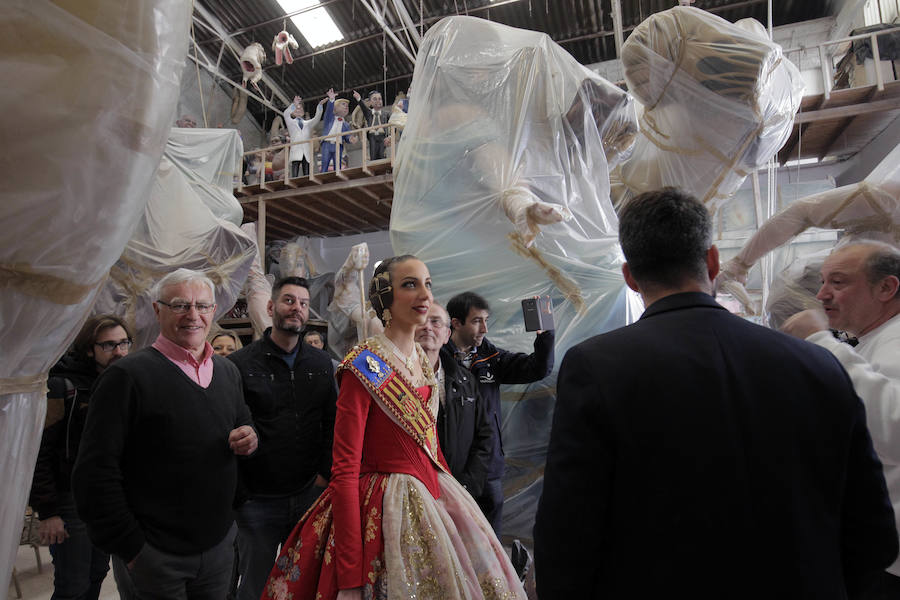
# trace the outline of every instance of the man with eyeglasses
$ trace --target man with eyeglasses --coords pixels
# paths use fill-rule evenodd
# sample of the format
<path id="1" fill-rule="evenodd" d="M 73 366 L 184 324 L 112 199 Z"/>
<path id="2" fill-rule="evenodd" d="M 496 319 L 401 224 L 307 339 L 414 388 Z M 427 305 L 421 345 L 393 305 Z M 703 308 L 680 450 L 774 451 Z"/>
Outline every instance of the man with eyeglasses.
<path id="1" fill-rule="evenodd" d="M 534 352 L 530 354 L 509 351 L 495 346 L 485 337 L 488 330 L 489 306 L 487 300 L 474 292 L 468 291 L 456 295 L 448 301 L 447 308 L 453 330 L 446 350 L 463 366 L 469 368 L 478 381 L 479 390 L 485 400 L 489 420 L 492 427 L 494 441 L 492 458 L 483 492 L 475 498 L 497 535 L 501 534 L 502 510 L 504 499 L 502 485 L 505 463 L 500 427 L 500 384 L 530 383 L 538 381 L 549 375 L 554 366 L 554 334 L 552 330 L 538 333 L 533 344 Z"/>
<path id="2" fill-rule="evenodd" d="M 101 372 L 130 351 L 132 337 L 124 321 L 114 315 L 98 315 L 88 319 L 75 338 L 72 348 L 51 370 L 48 382 L 47 413 L 31 489 L 30 504 L 40 517 L 39 532 L 41 543 L 48 544 L 54 566 L 54 598 L 96 598 L 109 567 L 109 555 L 91 543 L 84 523 L 79 517 L 71 489 L 71 478 L 90 400 L 92 386 Z"/>
<path id="3" fill-rule="evenodd" d="M 435 404 L 438 435 L 441 449 L 454 477 L 476 498 L 482 493 L 492 455 L 493 437 L 484 402 L 479 392 L 477 381 L 470 371 L 457 363 L 448 349 L 443 347 L 449 340 L 451 331 L 449 317 L 445 309 L 435 301 L 429 308 L 426 323 L 416 328 L 415 339 L 421 346 L 433 367 L 438 383 L 438 393 L 434 399 Z"/>
<path id="4" fill-rule="evenodd" d="M 72 479 L 76 504 L 93 542 L 101 549 L 122 559 L 127 565 L 138 599 L 188 598 L 217 599 L 225 597 L 231 576 L 236 532 L 233 509 L 237 486 L 237 457 L 254 453 L 258 439 L 241 392 L 240 374 L 230 361 L 215 354 L 206 339 L 216 308 L 213 282 L 200 272 L 180 268 L 160 279 L 154 291 L 154 306 L 161 332 L 151 347 L 140 350 L 106 367 L 95 386 Z"/>
<path id="5" fill-rule="evenodd" d="M 237 595 L 238 600 L 259 599 L 277 555 L 278 546 L 284 542 L 298 521 L 327 485 L 330 475 L 333 433 L 336 407 L 336 389 L 332 361 L 327 353 L 301 340 L 301 335 L 309 316 L 310 295 L 306 279 L 290 276 L 276 281 L 266 308 L 273 325 L 265 331 L 263 337 L 229 356 L 242 374 L 244 396 L 260 436 L 262 450 L 240 464 L 241 487 L 248 500 L 238 508 L 238 551 L 241 580 Z"/>

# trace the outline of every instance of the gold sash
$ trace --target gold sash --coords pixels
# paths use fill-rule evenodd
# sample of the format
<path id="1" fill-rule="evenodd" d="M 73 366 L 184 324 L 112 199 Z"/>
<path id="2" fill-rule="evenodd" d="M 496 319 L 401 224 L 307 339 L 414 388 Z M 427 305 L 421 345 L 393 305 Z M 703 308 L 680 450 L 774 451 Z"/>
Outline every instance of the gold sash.
<path id="1" fill-rule="evenodd" d="M 443 471 L 448 472 L 438 459 L 438 441 L 435 421 L 425 402 L 415 389 L 401 374 L 394 370 L 375 348 L 366 342 L 354 347 L 341 363 L 339 370 L 348 370 L 353 373 L 372 395 L 390 418 L 408 433 L 427 454 L 434 464 Z"/>

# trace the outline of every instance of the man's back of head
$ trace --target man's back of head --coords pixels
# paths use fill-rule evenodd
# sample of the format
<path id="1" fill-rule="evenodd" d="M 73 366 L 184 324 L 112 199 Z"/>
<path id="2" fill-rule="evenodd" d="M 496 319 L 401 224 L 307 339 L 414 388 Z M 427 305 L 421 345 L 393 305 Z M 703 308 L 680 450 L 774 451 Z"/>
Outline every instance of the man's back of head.
<path id="1" fill-rule="evenodd" d="M 710 275 L 711 225 L 711 218 L 707 209 L 696 199 L 672 187 L 639 195 L 626 205 L 620 216 L 619 238 L 627 263 L 623 270 L 629 285 L 644 295 L 658 296 L 662 291 L 677 292 L 684 288 L 692 288 L 709 293 L 714 273 Z M 718 256 L 716 252 L 715 263 L 718 268 Z"/>

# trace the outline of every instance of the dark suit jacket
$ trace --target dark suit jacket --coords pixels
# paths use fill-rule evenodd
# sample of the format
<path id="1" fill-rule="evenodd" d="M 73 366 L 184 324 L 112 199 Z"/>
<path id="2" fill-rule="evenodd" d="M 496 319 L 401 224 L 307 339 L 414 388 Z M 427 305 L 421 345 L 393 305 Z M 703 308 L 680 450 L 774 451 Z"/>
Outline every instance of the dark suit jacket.
<path id="1" fill-rule="evenodd" d="M 438 411 L 437 426 L 441 449 L 454 477 L 475 497 L 481 496 L 492 457 L 493 445 L 493 428 L 488 417 L 487 406 L 478 389 L 477 381 L 472 373 L 457 363 L 445 346 L 440 353 L 440 361 L 444 371 L 445 383 L 445 400 Z"/>
<path id="2" fill-rule="evenodd" d="M 600 598 L 820 599 L 845 597 L 863 574 L 888 567 L 898 552 L 897 535 L 880 463 L 873 451 L 862 405 L 840 363 L 826 350 L 734 317 L 704 293 L 685 293 L 668 296 L 652 304 L 637 323 L 590 339 L 568 350 L 559 372 L 557 400 L 541 498 L 534 531 L 537 590 L 541 600 L 577 597 Z"/>

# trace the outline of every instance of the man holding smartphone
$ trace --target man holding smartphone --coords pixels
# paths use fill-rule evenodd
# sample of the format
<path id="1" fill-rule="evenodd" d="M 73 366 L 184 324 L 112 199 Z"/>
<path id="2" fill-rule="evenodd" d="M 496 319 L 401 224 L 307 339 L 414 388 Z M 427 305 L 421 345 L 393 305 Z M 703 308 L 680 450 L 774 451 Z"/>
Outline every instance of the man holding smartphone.
<path id="1" fill-rule="evenodd" d="M 446 348 L 459 363 L 471 371 L 478 381 L 479 389 L 487 405 L 488 418 L 494 435 L 493 454 L 482 494 L 475 498 L 496 533 L 500 535 L 503 499 L 502 478 L 505 466 L 500 427 L 500 384 L 534 383 L 549 375 L 554 365 L 554 334 L 552 330 L 538 333 L 534 342 L 534 352 L 530 354 L 509 351 L 498 348 L 485 338 L 488 330 L 489 304 L 482 296 L 470 291 L 453 296 L 447 304 L 447 310 L 451 319 L 452 333 Z"/>

